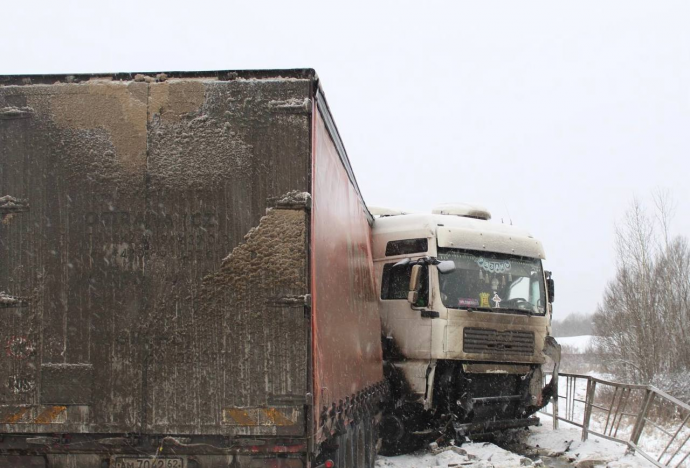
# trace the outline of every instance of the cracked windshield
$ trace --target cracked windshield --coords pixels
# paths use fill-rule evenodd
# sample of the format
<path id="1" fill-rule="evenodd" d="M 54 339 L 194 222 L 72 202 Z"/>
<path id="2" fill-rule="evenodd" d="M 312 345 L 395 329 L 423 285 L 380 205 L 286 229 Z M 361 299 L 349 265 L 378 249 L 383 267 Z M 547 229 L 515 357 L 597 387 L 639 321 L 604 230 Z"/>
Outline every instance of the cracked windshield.
<path id="1" fill-rule="evenodd" d="M 449 308 L 500 311 L 518 311 L 536 314 L 545 314 L 544 278 L 540 259 L 512 256 L 503 254 L 443 248 L 439 248 L 438 260 L 454 260 L 456 268 L 453 272 L 440 275 L 440 287 L 443 304 Z"/>

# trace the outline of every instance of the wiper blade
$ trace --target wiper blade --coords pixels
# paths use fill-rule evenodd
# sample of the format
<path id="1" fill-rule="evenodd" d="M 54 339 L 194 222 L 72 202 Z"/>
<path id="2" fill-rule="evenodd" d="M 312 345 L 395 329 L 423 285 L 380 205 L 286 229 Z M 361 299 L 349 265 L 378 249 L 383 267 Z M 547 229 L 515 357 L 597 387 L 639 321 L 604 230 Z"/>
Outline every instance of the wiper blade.
<path id="1" fill-rule="evenodd" d="M 498 309 L 493 309 L 496 311 L 503 311 L 514 312 L 523 313 L 529 315 L 529 316 L 536 315 L 534 312 L 528 309 L 510 308 L 502 308 Z"/>
<path id="2" fill-rule="evenodd" d="M 476 311 L 480 311 L 491 312 L 495 310 L 495 309 L 484 307 L 467 307 L 466 310 L 470 312 Z"/>

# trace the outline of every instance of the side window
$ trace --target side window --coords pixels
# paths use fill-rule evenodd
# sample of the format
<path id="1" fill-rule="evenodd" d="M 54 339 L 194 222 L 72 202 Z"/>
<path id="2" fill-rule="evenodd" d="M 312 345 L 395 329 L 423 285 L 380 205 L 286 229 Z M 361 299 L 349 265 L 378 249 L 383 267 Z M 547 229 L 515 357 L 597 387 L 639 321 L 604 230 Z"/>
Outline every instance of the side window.
<path id="1" fill-rule="evenodd" d="M 417 253 L 422 253 L 428 251 L 428 242 L 426 238 L 418 238 L 416 239 L 410 239 L 393 241 L 389 241 L 386 246 L 385 256 L 389 256 Z"/>
<path id="2" fill-rule="evenodd" d="M 408 265 L 394 267 L 395 263 L 389 263 L 384 265 L 382 278 L 381 299 L 386 300 L 406 300 L 407 298 L 412 266 Z M 414 305 L 417 307 L 424 307 L 428 305 L 428 292 L 429 288 L 428 271 L 428 266 L 422 266 L 421 287 L 418 302 Z"/>

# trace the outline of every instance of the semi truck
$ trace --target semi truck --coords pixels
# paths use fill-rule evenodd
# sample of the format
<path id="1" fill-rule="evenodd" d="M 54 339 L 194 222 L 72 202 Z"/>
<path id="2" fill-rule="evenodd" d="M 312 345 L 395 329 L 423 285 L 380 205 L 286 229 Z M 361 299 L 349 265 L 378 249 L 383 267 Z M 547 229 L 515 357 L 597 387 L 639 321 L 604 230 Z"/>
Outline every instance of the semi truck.
<path id="1" fill-rule="evenodd" d="M 557 358 L 549 335 L 553 284 L 541 266 L 542 244 L 520 231 L 488 222 L 486 213 L 449 206 L 430 216 L 381 212 L 366 206 L 316 72 L 310 69 L 122 74 L 0 76 L 0 343 L 0 467 L 219 468 L 373 467 L 378 448 L 396 454 L 420 442 L 534 423 L 530 415 L 552 395 L 555 383 L 542 386 L 540 369 L 545 353 Z"/>
<path id="2" fill-rule="evenodd" d="M 381 335 L 371 245 L 371 215 L 367 210 L 316 74 L 311 70 L 0 77 L 0 340 L 0 466 L 151 468 L 373 466 L 377 439 L 376 424 L 386 392 L 382 366 Z"/>
<path id="3" fill-rule="evenodd" d="M 489 222 L 491 215 L 483 206 L 465 204 L 438 205 L 430 214 L 408 214 L 402 211 L 371 207 L 371 211 L 378 216 L 373 226 L 373 247 L 376 276 L 379 281 L 384 367 L 391 394 L 381 425 L 384 453 L 399 453 L 417 446 L 422 442 L 446 439 L 461 443 L 469 436 L 478 436 L 504 429 L 536 425 L 540 421 L 532 415 L 557 395 L 558 369 L 560 362 L 560 347 L 550 334 L 554 282 L 550 273 L 543 270 L 541 259 L 545 258 L 541 242 L 525 231 L 514 226 Z M 553 377 L 545 386 L 542 365 L 553 362 Z"/>

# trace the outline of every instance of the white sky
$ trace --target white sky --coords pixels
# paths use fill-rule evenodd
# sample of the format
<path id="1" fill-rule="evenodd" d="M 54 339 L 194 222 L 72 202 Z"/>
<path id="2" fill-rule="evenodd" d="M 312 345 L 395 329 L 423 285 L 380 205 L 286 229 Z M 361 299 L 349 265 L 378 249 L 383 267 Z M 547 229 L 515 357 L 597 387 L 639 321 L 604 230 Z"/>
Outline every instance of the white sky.
<path id="1" fill-rule="evenodd" d="M 464 201 L 485 204 L 499 223 L 502 217 L 528 229 L 543 241 L 557 284 L 556 318 L 574 311 L 592 312 L 614 270 L 613 228 L 634 196 L 647 197 L 657 186 L 671 190 L 676 202 L 675 232 L 686 235 L 690 232 L 690 18 L 690 1 L 425 1 L 312 2 L 298 1 L 179 1 L 21 2 L 1 0 L 2 33 L 0 74 L 103 72 L 311 67 L 318 71 L 365 198 L 371 204 L 426 211 L 439 202 Z"/>

